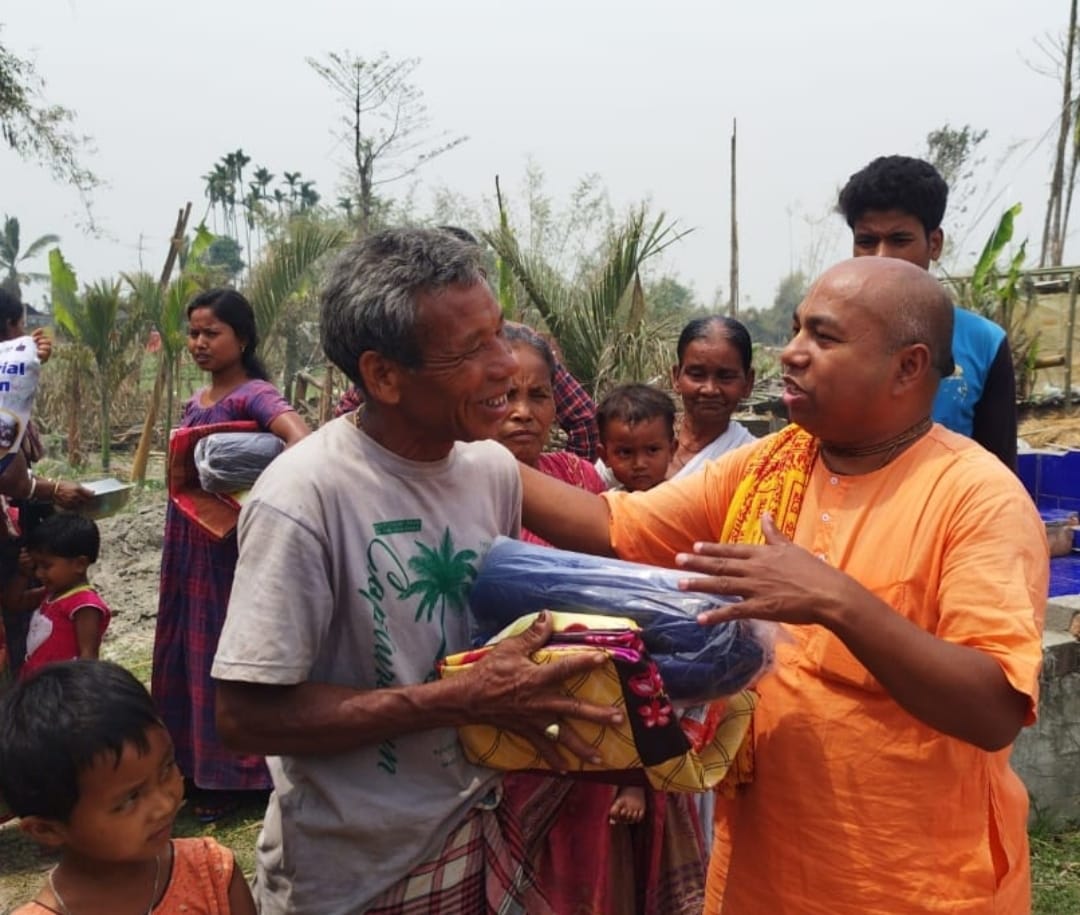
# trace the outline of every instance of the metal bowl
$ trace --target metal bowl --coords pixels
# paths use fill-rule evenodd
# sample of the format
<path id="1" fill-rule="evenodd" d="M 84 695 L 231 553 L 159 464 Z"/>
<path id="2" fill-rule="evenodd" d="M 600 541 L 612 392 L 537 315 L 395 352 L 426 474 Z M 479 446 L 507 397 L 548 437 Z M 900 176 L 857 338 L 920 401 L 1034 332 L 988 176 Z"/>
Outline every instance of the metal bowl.
<path id="1" fill-rule="evenodd" d="M 94 520 L 106 517 L 115 513 L 125 505 L 129 500 L 133 485 L 124 483 L 116 478 L 107 478 L 100 480 L 84 482 L 79 484 L 95 493 L 94 497 L 79 509 L 79 513 Z"/>

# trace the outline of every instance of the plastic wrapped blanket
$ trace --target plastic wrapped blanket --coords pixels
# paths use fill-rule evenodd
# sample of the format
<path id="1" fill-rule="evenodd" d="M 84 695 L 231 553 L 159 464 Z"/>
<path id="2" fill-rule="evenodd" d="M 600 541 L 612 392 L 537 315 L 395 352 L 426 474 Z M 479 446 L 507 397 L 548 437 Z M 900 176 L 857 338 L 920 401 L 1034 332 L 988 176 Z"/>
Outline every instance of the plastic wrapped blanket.
<path id="1" fill-rule="evenodd" d="M 726 601 L 714 595 L 679 590 L 678 584 L 688 573 L 538 546 L 499 537 L 487 553 L 469 597 L 478 645 L 523 615 L 545 609 L 625 617 L 640 625 L 643 645 L 658 668 L 668 695 L 674 700 L 688 704 L 732 695 L 749 686 L 766 668 L 771 659 L 772 626 L 754 621 L 734 621 L 706 627 L 696 621 L 697 614 Z"/>
<path id="2" fill-rule="evenodd" d="M 284 442 L 272 433 L 218 432 L 199 439 L 195 447 L 194 459 L 202 488 L 208 492 L 231 493 L 250 488 L 267 465 L 284 450 Z"/>

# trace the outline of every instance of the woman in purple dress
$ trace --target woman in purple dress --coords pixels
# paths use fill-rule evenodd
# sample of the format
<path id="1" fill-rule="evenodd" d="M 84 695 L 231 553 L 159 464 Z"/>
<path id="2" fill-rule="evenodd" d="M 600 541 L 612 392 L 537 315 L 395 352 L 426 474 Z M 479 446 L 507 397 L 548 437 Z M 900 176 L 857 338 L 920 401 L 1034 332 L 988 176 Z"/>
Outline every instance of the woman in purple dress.
<path id="1" fill-rule="evenodd" d="M 189 800 L 197 817 L 209 822 L 235 807 L 237 791 L 270 789 L 271 782 L 262 758 L 227 751 L 216 733 L 213 688 L 210 670 L 226 611 L 238 553 L 235 532 L 218 541 L 168 503 L 162 557 L 160 596 L 153 656 L 152 693 L 175 744 L 177 762 L 188 780 Z M 270 431 L 290 446 L 308 433 L 307 425 L 266 379 L 266 372 L 256 354 L 257 339 L 253 309 L 242 295 L 231 289 L 213 289 L 198 296 L 187 306 L 189 351 L 200 368 L 209 373 L 211 383 L 194 394 L 184 407 L 180 427 L 191 427 L 231 421 L 254 420 L 262 431 Z"/>

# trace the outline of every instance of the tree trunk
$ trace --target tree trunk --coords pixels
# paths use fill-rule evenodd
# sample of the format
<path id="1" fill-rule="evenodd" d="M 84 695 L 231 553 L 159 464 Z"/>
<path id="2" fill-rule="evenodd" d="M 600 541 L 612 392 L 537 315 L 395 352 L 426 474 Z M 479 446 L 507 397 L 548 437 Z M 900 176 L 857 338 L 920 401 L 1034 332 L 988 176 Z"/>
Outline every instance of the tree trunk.
<path id="1" fill-rule="evenodd" d="M 334 394 L 334 368 L 331 364 L 327 363 L 322 387 L 320 395 L 318 423 L 321 427 L 333 417 L 333 410 L 335 405 Z"/>
<path id="2" fill-rule="evenodd" d="M 110 469 L 111 455 L 111 431 L 110 424 L 111 398 L 103 380 L 101 395 L 101 405 L 100 428 L 101 439 L 100 450 L 102 470 L 107 473 Z"/>
<path id="3" fill-rule="evenodd" d="M 133 460 L 131 475 L 131 481 L 141 484 L 145 481 L 146 471 L 153 431 L 156 424 L 162 395 L 162 383 L 169 370 L 162 364 L 168 359 L 163 352 L 159 356 L 158 372 L 155 380 L 155 384 Z M 167 286 L 181 247 L 192 205 L 189 201 L 185 208 L 179 212 L 169 249 L 159 282 L 163 291 Z"/>
<path id="4" fill-rule="evenodd" d="M 285 332 L 285 358 L 283 385 L 283 395 L 286 400 L 296 406 L 294 399 L 295 381 L 296 375 L 299 370 L 300 355 L 299 351 L 298 330 L 295 322 L 288 322 Z"/>
<path id="5" fill-rule="evenodd" d="M 167 451 L 171 436 L 175 399 L 175 381 L 178 374 L 178 364 L 181 357 L 177 356 L 167 360 L 165 377 L 166 381 L 166 407 L 163 419 L 163 440 Z"/>
<path id="6" fill-rule="evenodd" d="M 67 437 L 68 463 L 73 467 L 81 467 L 82 463 L 80 427 L 81 409 L 81 374 L 77 365 L 71 365 L 70 395 L 68 417 L 68 432 Z"/>
<path id="7" fill-rule="evenodd" d="M 145 480 L 146 468 L 159 406 L 163 395 L 167 356 L 162 350 L 158 355 L 158 362 L 154 384 L 140 436 L 133 459 L 133 465 L 131 475 L 132 481 L 141 483 Z"/>
<path id="8" fill-rule="evenodd" d="M 1070 18 L 1066 41 L 1066 56 L 1062 84 L 1063 90 L 1058 139 L 1043 232 L 1039 266 L 1060 266 L 1064 243 L 1062 215 L 1062 203 L 1067 141 L 1070 131 L 1072 100 L 1071 94 L 1073 53 L 1076 39 L 1077 11 L 1077 0 L 1072 0 L 1070 7 Z"/>

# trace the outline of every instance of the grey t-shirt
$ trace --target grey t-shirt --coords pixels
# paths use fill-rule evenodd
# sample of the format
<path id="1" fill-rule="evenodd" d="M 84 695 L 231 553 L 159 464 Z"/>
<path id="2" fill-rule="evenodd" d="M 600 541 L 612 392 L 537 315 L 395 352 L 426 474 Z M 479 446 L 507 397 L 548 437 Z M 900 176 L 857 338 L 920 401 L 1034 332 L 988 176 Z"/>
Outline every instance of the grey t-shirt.
<path id="1" fill-rule="evenodd" d="M 330 423 L 277 458 L 259 480 L 239 518 L 240 554 L 228 612 L 212 671 L 216 679 L 268 684 L 329 683 L 365 690 L 431 681 L 438 658 L 468 647 L 465 593 L 483 555 L 497 534 L 516 536 L 520 528 L 520 480 L 513 456 L 496 442 L 457 443 L 447 458 L 436 462 L 410 462 L 380 447 L 346 417 Z M 499 779 L 495 772 L 468 764 L 453 729 L 422 730 L 337 755 L 270 757 L 268 762 L 275 786 L 258 845 L 257 892 L 261 915 L 285 912 L 353 913 L 438 850 L 448 834 Z"/>

